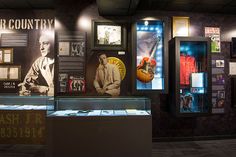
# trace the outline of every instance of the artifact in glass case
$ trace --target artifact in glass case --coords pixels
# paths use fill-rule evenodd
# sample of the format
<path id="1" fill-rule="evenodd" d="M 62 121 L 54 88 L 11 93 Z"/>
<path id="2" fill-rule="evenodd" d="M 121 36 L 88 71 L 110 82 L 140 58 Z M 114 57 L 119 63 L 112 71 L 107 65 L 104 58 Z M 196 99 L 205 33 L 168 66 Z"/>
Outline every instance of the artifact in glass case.
<path id="1" fill-rule="evenodd" d="M 135 41 L 134 45 L 135 49 L 133 49 L 135 57 L 136 55 L 135 62 L 135 81 L 134 85 L 135 91 L 152 91 L 154 90 L 163 92 L 167 92 L 167 69 L 166 58 L 169 56 L 166 52 L 166 26 L 163 20 L 141 20 L 136 23 L 134 30 L 136 31 L 134 33 Z"/>
<path id="2" fill-rule="evenodd" d="M 211 65 L 210 54 L 210 38 L 194 37 L 176 37 L 170 41 L 170 54 L 174 54 L 170 58 L 170 72 L 171 70 L 170 77 L 174 79 L 172 79 L 170 87 L 172 92 L 171 97 L 172 112 L 173 112 L 177 115 L 192 115 L 198 113 L 209 113 L 211 105 L 211 70 L 210 63 Z"/>
<path id="3" fill-rule="evenodd" d="M 150 109 L 150 100 L 147 98 L 139 97 L 141 98 L 134 97 L 130 97 L 108 98 L 88 98 L 80 97 L 76 98 L 62 97 L 58 97 L 60 98 L 55 98 L 55 107 L 53 102 L 51 100 L 48 106 L 48 116 L 51 117 L 56 117 L 61 116 L 65 117 L 76 116 L 130 116 L 134 115 L 141 116 L 147 116 L 151 114 Z"/>

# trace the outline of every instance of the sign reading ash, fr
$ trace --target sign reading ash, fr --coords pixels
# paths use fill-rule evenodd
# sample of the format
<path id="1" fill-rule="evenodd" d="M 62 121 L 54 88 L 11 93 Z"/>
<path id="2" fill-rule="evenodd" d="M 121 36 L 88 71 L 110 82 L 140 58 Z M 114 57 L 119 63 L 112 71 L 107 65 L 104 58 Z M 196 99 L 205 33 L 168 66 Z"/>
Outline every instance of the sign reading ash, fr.
<path id="1" fill-rule="evenodd" d="M 43 144 L 45 139 L 45 111 L 28 111 L 30 110 L 22 111 L 11 111 L 3 110 L 1 111 L 0 112 L 0 143 L 11 143 L 18 144 L 16 143 L 23 144 L 28 144 L 26 143 L 35 144 Z"/>

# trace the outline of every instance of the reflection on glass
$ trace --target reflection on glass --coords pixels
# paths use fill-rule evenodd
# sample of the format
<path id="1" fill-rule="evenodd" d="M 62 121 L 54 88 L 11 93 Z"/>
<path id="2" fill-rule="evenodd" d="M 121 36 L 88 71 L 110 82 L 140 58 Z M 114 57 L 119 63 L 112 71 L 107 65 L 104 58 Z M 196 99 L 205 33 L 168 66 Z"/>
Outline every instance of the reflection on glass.
<path id="1" fill-rule="evenodd" d="M 136 77 L 137 75 L 136 86 L 137 90 L 163 90 L 164 88 L 163 64 L 163 52 L 164 54 L 163 43 L 164 36 L 163 22 L 161 21 L 139 21 L 136 26 L 137 34 L 136 64 L 137 62 L 136 69 Z"/>
<path id="2" fill-rule="evenodd" d="M 180 43 L 180 112 L 184 113 L 201 112 L 207 112 L 208 106 L 206 99 L 207 101 L 207 44 L 206 42 L 190 41 L 192 42 L 182 41 Z"/>

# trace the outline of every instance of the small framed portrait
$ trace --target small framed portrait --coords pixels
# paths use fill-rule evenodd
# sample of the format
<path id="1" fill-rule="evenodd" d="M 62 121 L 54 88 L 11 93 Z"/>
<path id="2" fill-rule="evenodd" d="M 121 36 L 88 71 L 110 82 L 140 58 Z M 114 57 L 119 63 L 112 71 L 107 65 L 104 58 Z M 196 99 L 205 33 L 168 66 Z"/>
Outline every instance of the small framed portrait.
<path id="1" fill-rule="evenodd" d="M 97 21 L 93 20 L 92 25 L 92 49 L 97 50 L 125 50 L 126 48 L 126 36 L 127 34 L 125 24 L 121 22 L 102 21 Z"/>
<path id="2" fill-rule="evenodd" d="M 225 91 L 218 91 L 218 93 L 217 93 L 219 100 L 220 98 L 224 99 L 225 97 Z"/>
<path id="3" fill-rule="evenodd" d="M 224 67 L 224 60 L 216 60 L 216 67 Z"/>
<path id="4" fill-rule="evenodd" d="M 189 17 L 179 17 L 175 16 L 173 17 L 172 26 L 172 37 L 174 38 L 176 36 L 189 36 L 189 32 L 190 22 Z"/>
<path id="5" fill-rule="evenodd" d="M 85 54 L 85 41 L 81 41 L 79 42 L 71 42 L 71 56 L 78 56 L 83 57 Z"/>
<path id="6" fill-rule="evenodd" d="M 224 84 L 225 83 L 225 79 L 223 74 L 216 74 L 216 83 L 219 84 Z"/>

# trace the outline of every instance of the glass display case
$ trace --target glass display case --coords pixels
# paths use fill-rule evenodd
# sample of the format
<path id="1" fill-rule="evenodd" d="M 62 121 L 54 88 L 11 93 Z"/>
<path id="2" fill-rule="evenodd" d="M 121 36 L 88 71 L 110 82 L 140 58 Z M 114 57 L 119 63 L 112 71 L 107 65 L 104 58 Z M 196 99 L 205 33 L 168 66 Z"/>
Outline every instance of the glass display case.
<path id="1" fill-rule="evenodd" d="M 136 22 L 133 28 L 133 52 L 135 66 L 134 66 L 133 70 L 135 78 L 133 82 L 134 91 L 136 92 L 140 91 L 144 92 L 151 91 L 158 91 L 161 93 L 168 93 L 168 59 L 167 40 L 168 38 L 166 34 L 167 32 L 167 23 L 163 20 L 157 19 L 155 20 L 140 20 Z"/>
<path id="2" fill-rule="evenodd" d="M 46 110 L 50 99 L 52 99 L 52 97 L 48 96 L 37 96 L 39 95 L 32 96 L 34 95 L 28 96 L 22 96 L 11 94 L 12 95 L 6 94 L 1 94 L 0 97 L 0 110 Z"/>
<path id="3" fill-rule="evenodd" d="M 170 82 L 170 102 L 172 111 L 175 115 L 180 116 L 189 116 L 209 113 L 211 109 L 211 65 L 210 44 L 210 39 L 202 37 L 177 37 L 172 39 L 169 43 L 169 48 L 171 56 L 170 59 L 170 78 L 172 78 Z"/>
<path id="4" fill-rule="evenodd" d="M 144 115 L 149 115 L 151 114 L 150 107 L 150 99 L 146 98 L 130 97 L 108 98 L 80 97 L 58 97 L 54 99 L 55 103 L 56 104 L 54 104 L 52 99 L 48 101 L 48 107 L 47 105 L 48 111 L 48 116 L 124 116 L 141 115 L 146 116 Z"/>
<path id="5" fill-rule="evenodd" d="M 55 105 L 53 104 L 53 100 L 49 102 L 48 107 L 49 107 L 47 119 L 47 156 L 59 156 L 61 157 L 76 156 L 90 157 L 99 155 L 105 157 L 135 157 L 151 157 L 152 135 L 152 119 L 150 109 L 150 99 L 146 98 L 128 97 L 115 97 L 111 98 L 105 97 L 56 97 L 54 101 Z"/>

